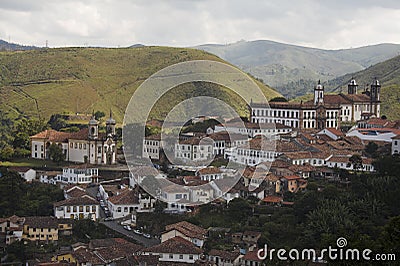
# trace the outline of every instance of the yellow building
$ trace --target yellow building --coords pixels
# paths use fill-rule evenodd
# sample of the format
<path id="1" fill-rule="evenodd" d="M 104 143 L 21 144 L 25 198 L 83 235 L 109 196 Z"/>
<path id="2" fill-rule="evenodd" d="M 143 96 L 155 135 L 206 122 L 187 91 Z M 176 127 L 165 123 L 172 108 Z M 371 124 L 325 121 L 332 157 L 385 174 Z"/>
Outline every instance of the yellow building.
<path id="1" fill-rule="evenodd" d="M 57 219 L 53 217 L 26 217 L 25 222 L 23 228 L 23 233 L 22 238 L 25 240 L 36 241 L 40 241 L 53 242 L 58 241 L 58 234 L 59 230 L 58 229 L 59 225 Z"/>

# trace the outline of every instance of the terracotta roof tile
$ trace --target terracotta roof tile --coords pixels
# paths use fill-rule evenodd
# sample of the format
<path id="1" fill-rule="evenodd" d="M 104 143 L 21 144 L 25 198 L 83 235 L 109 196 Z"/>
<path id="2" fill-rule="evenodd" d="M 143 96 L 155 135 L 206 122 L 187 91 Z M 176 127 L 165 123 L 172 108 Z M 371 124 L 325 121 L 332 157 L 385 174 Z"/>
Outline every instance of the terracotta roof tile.
<path id="1" fill-rule="evenodd" d="M 109 199 L 107 200 L 116 205 L 122 205 L 139 204 L 138 194 L 137 194 L 135 190 L 131 189 L 125 189 L 118 194 L 108 198 Z"/>
<path id="2" fill-rule="evenodd" d="M 191 238 L 204 239 L 205 239 L 205 235 L 207 234 L 207 230 L 201 227 L 195 225 L 186 221 L 182 221 L 177 223 L 168 225 L 165 227 L 166 231 L 177 230 L 183 234 Z"/>

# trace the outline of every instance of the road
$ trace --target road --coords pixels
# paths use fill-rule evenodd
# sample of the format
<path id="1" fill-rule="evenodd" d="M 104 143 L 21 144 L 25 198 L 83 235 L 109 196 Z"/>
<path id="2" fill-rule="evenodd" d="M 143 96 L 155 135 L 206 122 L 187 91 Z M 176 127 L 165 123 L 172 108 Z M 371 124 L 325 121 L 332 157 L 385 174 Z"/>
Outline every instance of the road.
<path id="1" fill-rule="evenodd" d="M 129 231 L 125 229 L 116 221 L 104 221 L 100 222 L 102 223 L 111 229 L 120 233 L 130 238 L 135 240 L 138 243 L 146 247 L 147 247 L 159 244 L 161 242 L 157 239 L 153 238 L 153 237 L 149 239 L 144 237 L 140 235 L 135 234 L 133 231 Z"/>
<path id="2" fill-rule="evenodd" d="M 106 216 L 104 212 L 103 208 L 100 208 L 100 218 L 101 223 L 102 223 L 111 229 L 120 233 L 128 237 L 133 239 L 138 243 L 142 245 L 147 247 L 155 245 L 160 243 L 159 239 L 151 238 L 149 239 L 144 237 L 140 235 L 135 234 L 133 231 L 129 231 L 125 229 L 124 229 L 122 225 L 118 224 L 118 221 L 105 221 L 103 220 Z M 92 187 L 86 188 L 86 192 L 95 199 L 98 191 L 98 186 L 94 186 Z"/>

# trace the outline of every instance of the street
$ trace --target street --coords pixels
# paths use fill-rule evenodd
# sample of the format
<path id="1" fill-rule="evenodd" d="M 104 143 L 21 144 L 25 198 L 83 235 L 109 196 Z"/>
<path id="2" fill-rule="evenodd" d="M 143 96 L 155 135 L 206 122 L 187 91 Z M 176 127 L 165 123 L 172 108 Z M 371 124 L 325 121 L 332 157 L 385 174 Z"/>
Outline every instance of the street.
<path id="1" fill-rule="evenodd" d="M 130 238 L 135 240 L 138 243 L 146 247 L 152 246 L 160 243 L 161 242 L 157 239 L 153 237 L 149 239 L 144 237 L 140 235 L 135 234 L 133 231 L 129 231 L 123 228 L 123 226 L 117 223 L 119 222 L 115 221 L 103 221 L 100 223 L 102 223 L 111 229 L 120 233 Z"/>

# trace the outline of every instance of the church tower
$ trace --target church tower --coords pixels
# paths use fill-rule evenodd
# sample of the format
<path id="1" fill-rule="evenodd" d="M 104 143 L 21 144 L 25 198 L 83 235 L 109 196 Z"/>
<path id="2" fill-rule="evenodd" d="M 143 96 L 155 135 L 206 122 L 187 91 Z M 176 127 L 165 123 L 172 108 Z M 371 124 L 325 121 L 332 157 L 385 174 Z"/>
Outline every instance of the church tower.
<path id="1" fill-rule="evenodd" d="M 381 86 L 379 81 L 378 81 L 376 77 L 371 85 L 371 93 L 370 91 L 371 102 L 379 102 L 380 100 L 380 90 Z"/>
<path id="2" fill-rule="evenodd" d="M 351 81 L 348 84 L 348 94 L 357 94 L 358 85 L 357 84 L 354 78 L 352 77 Z"/>
<path id="3" fill-rule="evenodd" d="M 107 136 L 114 136 L 115 134 L 116 121 L 112 118 L 112 112 L 110 108 L 110 116 L 108 120 L 107 118 L 106 125 L 106 130 Z"/>
<path id="4" fill-rule="evenodd" d="M 314 103 L 315 105 L 319 105 L 324 103 L 324 87 L 321 83 L 319 79 L 318 84 L 314 89 Z"/>
<path id="5" fill-rule="evenodd" d="M 378 117 L 380 117 L 380 92 L 381 86 L 379 81 L 378 81 L 376 77 L 371 85 L 370 97 L 371 105 L 371 113 L 375 114 Z"/>
<path id="6" fill-rule="evenodd" d="M 98 137 L 98 122 L 95 118 L 94 111 L 92 115 L 92 116 L 89 122 L 89 127 L 88 138 L 91 140 L 97 139 Z"/>

